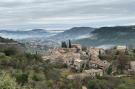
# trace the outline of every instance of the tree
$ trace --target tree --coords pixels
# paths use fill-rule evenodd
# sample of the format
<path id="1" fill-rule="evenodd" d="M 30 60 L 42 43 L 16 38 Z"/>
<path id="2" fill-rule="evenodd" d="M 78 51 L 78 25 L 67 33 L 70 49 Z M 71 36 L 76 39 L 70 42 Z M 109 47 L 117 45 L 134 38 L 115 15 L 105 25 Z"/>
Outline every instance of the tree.
<path id="1" fill-rule="evenodd" d="M 107 73 L 109 76 L 112 72 L 112 65 L 110 65 L 107 71 Z"/>
<path id="2" fill-rule="evenodd" d="M 71 48 L 72 47 L 71 42 L 69 39 L 69 48 Z"/>
<path id="3" fill-rule="evenodd" d="M 129 63 L 130 59 L 130 57 L 129 56 L 124 54 L 125 53 L 120 53 L 117 57 L 118 64 L 117 69 L 120 69 L 120 73 L 123 73 L 123 70 L 126 69 L 126 65 Z"/>
<path id="4" fill-rule="evenodd" d="M 61 45 L 62 48 L 67 48 L 67 45 L 65 41 L 63 41 Z"/>

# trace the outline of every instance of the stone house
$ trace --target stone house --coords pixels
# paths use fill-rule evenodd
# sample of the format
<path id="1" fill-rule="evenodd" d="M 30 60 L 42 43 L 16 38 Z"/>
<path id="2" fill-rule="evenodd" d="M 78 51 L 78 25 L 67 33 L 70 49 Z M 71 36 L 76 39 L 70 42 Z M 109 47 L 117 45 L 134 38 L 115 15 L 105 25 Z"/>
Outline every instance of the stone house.
<path id="1" fill-rule="evenodd" d="M 124 52 L 128 49 L 127 46 L 123 45 L 120 45 L 115 47 L 117 51 Z"/>
<path id="2" fill-rule="evenodd" d="M 130 67 L 134 72 L 135 70 L 135 61 L 130 61 Z"/>
<path id="3" fill-rule="evenodd" d="M 85 79 L 89 78 L 93 78 L 97 76 L 103 76 L 103 71 L 100 69 L 91 69 L 89 70 L 85 70 L 81 73 L 74 74 L 70 75 L 67 76 L 67 79 L 72 80 L 79 79 L 83 81 Z"/>
<path id="4" fill-rule="evenodd" d="M 85 62 L 84 60 L 76 59 L 78 60 L 74 60 L 74 62 L 73 66 L 76 70 L 80 70 Z"/>
<path id="5" fill-rule="evenodd" d="M 90 48 L 87 50 L 87 54 L 88 54 L 90 58 L 88 59 L 93 60 L 99 60 L 99 56 L 101 55 L 105 55 L 105 50 L 100 48 Z"/>
<path id="6" fill-rule="evenodd" d="M 62 55 L 58 50 L 54 49 L 52 50 L 50 50 L 41 57 L 45 60 L 50 60 L 51 63 L 56 63 L 61 61 L 62 62 L 64 61 L 59 59 L 62 59 Z"/>
<path id="7" fill-rule="evenodd" d="M 69 61 L 74 60 L 72 61 L 79 59 L 80 59 L 80 54 L 79 53 L 69 52 L 67 53 L 66 53 L 62 55 L 64 60 L 67 61 L 64 63 L 68 63 L 66 62 Z"/>
<path id="8" fill-rule="evenodd" d="M 74 59 L 68 59 L 70 60 L 65 60 L 65 64 L 69 67 L 73 66 L 74 62 Z"/>
<path id="9" fill-rule="evenodd" d="M 82 50 L 82 46 L 79 44 L 72 44 L 71 47 L 76 49 L 76 52 L 80 52 Z"/>
<path id="10" fill-rule="evenodd" d="M 90 69 L 88 70 L 84 70 L 83 73 L 85 73 L 91 76 L 92 77 L 99 76 L 103 76 L 103 70 L 99 69 Z"/>
<path id="11" fill-rule="evenodd" d="M 130 61 L 130 69 L 128 71 L 130 75 L 135 75 L 135 61 Z"/>
<path id="12" fill-rule="evenodd" d="M 91 68 L 98 69 L 99 68 L 104 70 L 108 68 L 110 65 L 110 63 L 105 60 L 101 61 L 103 60 L 90 60 L 89 63 L 89 67 Z"/>

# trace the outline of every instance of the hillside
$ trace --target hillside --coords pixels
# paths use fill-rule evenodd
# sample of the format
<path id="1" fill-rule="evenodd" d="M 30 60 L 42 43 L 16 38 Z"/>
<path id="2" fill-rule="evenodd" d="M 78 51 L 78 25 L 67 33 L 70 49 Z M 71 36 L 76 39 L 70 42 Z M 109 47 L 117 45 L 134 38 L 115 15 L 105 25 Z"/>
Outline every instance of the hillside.
<path id="1" fill-rule="evenodd" d="M 133 44 L 131 45 L 135 44 L 135 39 L 134 41 L 135 37 L 135 26 L 118 26 L 116 27 L 104 27 L 94 30 L 92 33 L 93 36 L 91 37 L 86 38 L 77 40 L 74 42 L 78 42 L 84 45 L 89 46 L 91 45 L 92 46 L 109 45 L 126 45 L 126 44 L 128 45 Z"/>
<path id="2" fill-rule="evenodd" d="M 9 48 L 15 48 L 23 52 L 27 49 L 26 48 L 24 44 L 18 42 L 13 40 L 14 39 L 8 39 L 1 37 L 0 38 L 0 50 L 3 50 Z"/>
<path id="3" fill-rule="evenodd" d="M 0 37 L 0 43 L 11 43 L 15 42 L 15 41 L 11 39 L 7 39 Z"/>
<path id="4" fill-rule="evenodd" d="M 86 36 L 90 34 L 94 29 L 95 28 L 87 27 L 76 27 L 72 28 L 61 33 L 57 34 L 56 35 L 51 37 L 50 39 L 61 40 L 59 41 L 63 40 L 74 39 L 84 38 L 84 36 Z"/>

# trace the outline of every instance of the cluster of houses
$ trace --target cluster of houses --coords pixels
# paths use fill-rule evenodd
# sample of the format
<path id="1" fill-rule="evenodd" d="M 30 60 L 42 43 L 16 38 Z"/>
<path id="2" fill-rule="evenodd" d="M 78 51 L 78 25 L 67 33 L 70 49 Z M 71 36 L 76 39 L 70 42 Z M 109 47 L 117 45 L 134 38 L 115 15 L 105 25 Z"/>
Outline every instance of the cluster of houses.
<path id="1" fill-rule="evenodd" d="M 81 72 L 80 71 L 86 74 L 86 73 L 90 75 L 95 75 L 100 74 L 98 75 L 102 76 L 105 69 L 109 67 L 110 63 L 105 60 L 103 60 L 103 61 L 99 59 L 99 55 L 102 54 L 104 54 L 104 50 L 103 49 L 95 48 L 90 48 L 85 51 L 83 51 L 81 45 L 79 44 L 72 44 L 72 47 L 70 48 L 58 48 L 50 50 L 49 51 L 46 55 L 43 56 L 43 59 L 46 60 L 50 60 L 50 62 L 55 63 L 57 63 L 66 64 L 69 69 L 73 69 L 77 71 L 77 72 Z M 81 57 L 83 54 L 84 58 Z"/>
<path id="2" fill-rule="evenodd" d="M 111 63 L 110 63 L 106 60 L 102 60 L 98 57 L 101 55 L 104 55 L 105 54 L 105 50 L 100 48 L 87 48 L 85 51 L 83 50 L 81 45 L 79 44 L 72 44 L 71 48 L 58 48 L 49 50 L 47 54 L 43 56 L 44 61 L 45 60 L 51 60 L 49 61 L 53 63 L 66 64 L 67 68 L 73 70 L 77 70 L 75 71 L 79 73 L 76 75 L 70 76 L 67 78 L 72 79 L 73 79 L 73 76 L 89 76 L 94 77 L 98 75 L 99 76 L 103 76 L 103 73 L 104 75 L 106 69 L 108 69 Z M 130 71 L 130 73 L 135 73 L 135 61 L 131 61 L 130 64 L 130 69 L 127 71 Z M 127 50 L 127 47 L 125 46 L 117 46 L 116 49 L 120 51 Z"/>

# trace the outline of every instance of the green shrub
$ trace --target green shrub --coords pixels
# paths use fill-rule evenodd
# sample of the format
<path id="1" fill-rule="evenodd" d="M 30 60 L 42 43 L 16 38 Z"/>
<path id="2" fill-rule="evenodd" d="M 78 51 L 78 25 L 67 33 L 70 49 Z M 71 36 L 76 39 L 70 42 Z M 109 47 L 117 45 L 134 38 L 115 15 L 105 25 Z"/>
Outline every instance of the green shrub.
<path id="1" fill-rule="evenodd" d="M 16 89 L 17 84 L 16 83 L 14 79 L 12 78 L 7 74 L 3 74 L 1 75 L 0 76 L 0 89 Z"/>
<path id="2" fill-rule="evenodd" d="M 112 72 L 112 65 L 110 65 L 107 71 L 107 73 L 109 76 Z"/>
<path id="3" fill-rule="evenodd" d="M 96 79 L 94 80 L 90 80 L 88 84 L 88 89 L 108 89 L 107 86 L 107 81 L 105 80 L 100 80 Z"/>
<path id="4" fill-rule="evenodd" d="M 22 85 L 22 86 L 26 83 L 28 83 L 28 74 L 24 73 L 20 73 L 15 76 L 16 77 L 16 81 L 17 83 Z"/>

